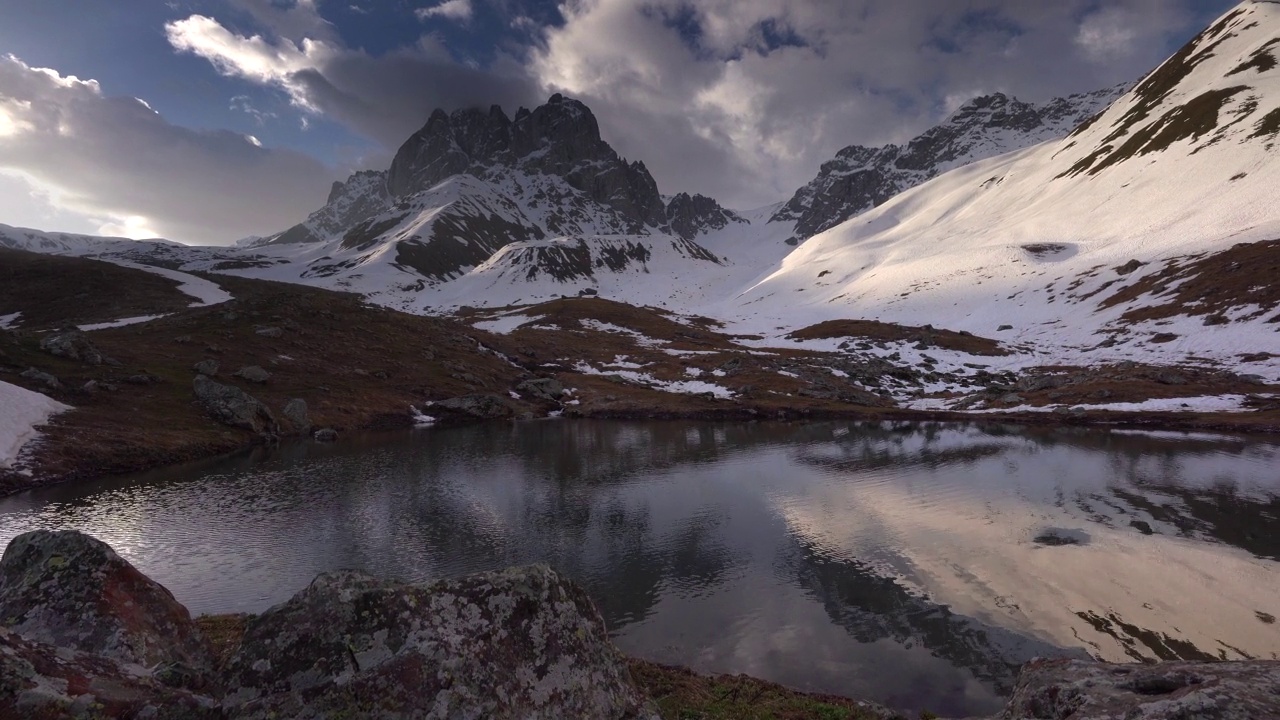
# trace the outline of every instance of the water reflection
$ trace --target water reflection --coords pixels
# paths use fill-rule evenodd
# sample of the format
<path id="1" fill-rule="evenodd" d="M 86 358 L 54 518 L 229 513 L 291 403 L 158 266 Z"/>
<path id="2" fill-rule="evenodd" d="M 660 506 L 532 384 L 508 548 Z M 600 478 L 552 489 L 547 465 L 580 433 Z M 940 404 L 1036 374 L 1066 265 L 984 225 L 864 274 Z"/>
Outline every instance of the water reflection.
<path id="1" fill-rule="evenodd" d="M 712 671 L 747 672 L 805 688 L 874 698 L 913 711 L 925 709 L 958 716 L 994 711 L 1018 664 L 1033 656 L 1090 654 L 1109 659 L 1275 657 L 1280 650 L 1275 592 L 1280 544 L 1280 446 L 1259 440 L 1199 435 L 918 423 L 678 423 L 538 422 L 350 439 L 337 446 L 303 444 L 119 480 L 52 489 L 0 501 L 0 541 L 33 527 L 76 527 L 102 536 L 198 612 L 257 611 L 286 598 L 321 571 L 351 566 L 413 582 L 536 560 L 549 562 L 589 588 L 625 651 Z M 1044 542 L 1049 535 L 1088 542 Z"/>

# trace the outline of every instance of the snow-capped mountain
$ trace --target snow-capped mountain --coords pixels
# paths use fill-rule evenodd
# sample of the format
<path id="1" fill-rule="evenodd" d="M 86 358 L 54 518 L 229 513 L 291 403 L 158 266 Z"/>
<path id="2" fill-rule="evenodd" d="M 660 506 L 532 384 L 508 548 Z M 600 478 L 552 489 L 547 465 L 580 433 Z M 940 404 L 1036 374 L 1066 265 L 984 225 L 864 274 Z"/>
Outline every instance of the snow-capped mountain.
<path id="1" fill-rule="evenodd" d="M 1280 136 L 1280 3 L 1244 2 L 1206 30 L 1100 114 L 1063 139 L 958 168 L 809 239 L 782 262 L 779 268 L 718 311 L 762 326 L 783 318 L 793 327 L 835 317 L 860 317 L 907 324 L 932 324 L 1040 347 L 1042 361 L 1090 362 L 1109 357 L 1180 361 L 1195 357 L 1233 363 L 1246 356 L 1280 355 L 1274 272 L 1280 223 L 1275 201 L 1280 182 L 1280 161 L 1274 148 Z"/>
<path id="2" fill-rule="evenodd" d="M 771 217 L 772 222 L 795 222 L 793 244 L 837 225 L 884 202 L 902 192 L 957 167 L 1050 140 L 1059 139 L 1102 110 L 1124 93 L 1126 85 L 1057 99 L 1035 106 L 1000 93 L 973 98 L 943 122 L 904 144 L 872 148 L 853 144 L 843 149 L 833 159 L 823 164 L 817 176 L 801 189 Z"/>

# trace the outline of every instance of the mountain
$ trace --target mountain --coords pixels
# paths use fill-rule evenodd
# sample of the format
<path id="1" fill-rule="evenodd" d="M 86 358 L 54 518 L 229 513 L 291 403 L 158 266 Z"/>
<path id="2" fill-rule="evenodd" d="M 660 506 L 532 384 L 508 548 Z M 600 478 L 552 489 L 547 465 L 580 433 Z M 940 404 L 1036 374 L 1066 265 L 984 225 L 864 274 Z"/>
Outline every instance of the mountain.
<path id="1" fill-rule="evenodd" d="M 1120 358 L 1157 362 L 1210 361 L 1272 373 L 1264 358 L 1280 356 L 1280 290 L 1273 278 L 1280 265 L 1280 221 L 1275 202 L 1280 166 L 1275 149 L 1280 134 L 1280 3 L 1246 1 L 1217 21 L 1101 113 L 1063 139 L 957 168 L 807 240 L 773 272 L 716 311 L 767 328 L 784 318 L 791 327 L 838 317 L 859 317 L 903 324 L 933 324 L 1035 347 L 1039 362 L 1091 363 Z"/>
<path id="2" fill-rule="evenodd" d="M 938 175 L 965 164 L 1062 137 L 1122 95 L 1127 86 L 1118 87 L 1056 99 L 1036 106 L 999 93 L 971 99 L 941 124 L 930 129 L 905 144 L 872 148 L 853 144 L 839 151 L 835 158 L 823 164 L 817 176 L 793 195 L 771 218 L 771 222 L 795 222 L 793 244 L 828 229 Z"/>

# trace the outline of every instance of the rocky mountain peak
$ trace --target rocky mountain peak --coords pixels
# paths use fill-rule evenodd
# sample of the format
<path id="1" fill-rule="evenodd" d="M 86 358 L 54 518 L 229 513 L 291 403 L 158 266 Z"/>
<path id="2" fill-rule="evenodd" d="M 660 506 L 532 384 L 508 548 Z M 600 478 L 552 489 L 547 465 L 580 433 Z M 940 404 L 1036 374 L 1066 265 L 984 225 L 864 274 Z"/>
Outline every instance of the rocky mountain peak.
<path id="1" fill-rule="evenodd" d="M 402 197 L 426 190 L 452 176 L 465 173 L 492 180 L 514 170 L 562 177 L 570 186 L 619 214 L 633 232 L 666 227 L 665 207 L 657 191 L 656 183 L 642 163 L 626 163 L 601 137 L 598 122 L 588 107 L 579 101 L 555 93 L 545 104 L 530 110 L 521 107 L 511 120 L 500 107 L 458 110 L 450 114 L 437 109 L 422 128 L 399 148 L 387 176 L 387 186 L 391 196 Z"/>
<path id="2" fill-rule="evenodd" d="M 999 92 L 970 99 L 942 123 L 922 133 L 904 145 L 889 145 L 877 148 L 855 145 L 840 150 L 834 159 L 823 164 L 816 178 L 798 191 L 770 220 L 796 222 L 794 243 L 824 231 L 942 173 L 968 163 L 1064 136 L 1109 105 L 1127 89 L 1122 86 L 1091 93 L 1055 99 L 1042 105 L 1034 105 Z"/>
<path id="3" fill-rule="evenodd" d="M 732 211 L 724 208 L 714 199 L 699 194 L 679 193 L 671 198 L 666 207 L 666 214 L 673 234 L 687 240 L 691 240 L 704 232 L 723 229 L 732 223 L 746 224 L 748 221 Z"/>

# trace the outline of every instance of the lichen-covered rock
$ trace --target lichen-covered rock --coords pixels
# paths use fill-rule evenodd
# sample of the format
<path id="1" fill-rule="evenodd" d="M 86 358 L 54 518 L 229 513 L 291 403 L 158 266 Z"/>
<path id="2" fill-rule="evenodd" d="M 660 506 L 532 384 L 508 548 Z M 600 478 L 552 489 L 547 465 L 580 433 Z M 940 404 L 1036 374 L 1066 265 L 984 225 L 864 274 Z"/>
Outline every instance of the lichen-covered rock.
<path id="1" fill-rule="evenodd" d="M 350 570 L 322 575 L 296 597 L 252 620 L 240 647 L 224 669 L 227 692 L 223 705 L 234 718 L 506 718 L 526 720 L 572 718 L 614 719 L 655 717 L 634 685 L 619 653 L 608 640 L 602 618 L 583 591 L 545 566 L 530 566 L 421 586 L 397 585 Z"/>
<path id="2" fill-rule="evenodd" d="M 40 383 L 49 388 L 54 390 L 61 389 L 62 385 L 58 378 L 51 374 L 41 371 L 36 368 L 32 367 L 20 373 L 20 377 Z"/>
<path id="3" fill-rule="evenodd" d="M 523 381 L 515 388 L 520 392 L 529 394 L 537 398 L 552 401 L 559 400 L 565 393 L 565 388 L 559 381 L 553 378 L 539 378 Z"/>
<path id="4" fill-rule="evenodd" d="M 322 428 L 315 431 L 313 437 L 316 442 L 329 443 L 337 442 L 338 438 L 338 434 L 337 431 L 331 428 Z"/>
<path id="5" fill-rule="evenodd" d="M 198 674 L 213 668 L 212 649 L 186 610 L 169 591 L 143 574 L 101 541 L 77 531 L 36 531 L 22 534 L 12 540 L 0 560 L 0 624 L 29 640 L 155 668 L 165 665 L 183 666 Z"/>
<path id="6" fill-rule="evenodd" d="M 1280 718 L 1280 661 L 1220 662 L 1172 662 L 1153 665 L 1118 665 L 1072 660 L 1038 660 L 1026 665 L 1020 674 L 1015 692 L 1000 718 L 1006 720 L 1255 720 L 1263 718 Z"/>
<path id="7" fill-rule="evenodd" d="M 309 416 L 307 403 L 303 399 L 295 398 L 287 402 L 283 409 L 282 415 L 294 432 L 301 434 L 305 434 L 309 432 L 311 427 L 311 422 Z"/>
<path id="8" fill-rule="evenodd" d="M 51 720 L 95 718 L 145 718 L 153 720 L 216 720 L 224 717 L 215 700 L 181 689 L 169 687 L 134 665 L 120 663 L 105 657 L 47 645 L 29 640 L 0 627 L 0 718 Z"/>
<path id="9" fill-rule="evenodd" d="M 197 374 L 213 377 L 217 375 L 219 368 L 219 363 L 213 359 L 204 359 L 194 364 L 193 369 Z"/>
<path id="10" fill-rule="evenodd" d="M 514 412 L 509 403 L 503 398 L 489 394 L 477 394 L 447 399 L 436 403 L 434 407 L 482 419 L 492 419 L 510 417 Z"/>
<path id="11" fill-rule="evenodd" d="M 109 362 L 109 358 L 90 342 L 83 332 L 73 329 L 52 333 L 41 340 L 40 346 L 42 350 L 57 357 L 81 361 L 91 365 L 101 365 Z"/>
<path id="12" fill-rule="evenodd" d="M 260 435 L 273 435 L 278 433 L 278 425 L 270 410 L 262 403 L 238 388 L 216 382 L 203 375 L 197 375 L 194 380 L 193 387 L 196 398 L 210 415 L 220 422 L 233 427 L 249 430 Z"/>
<path id="13" fill-rule="evenodd" d="M 268 382 L 271 376 L 269 372 L 259 366 L 244 366 L 234 373 L 235 377 L 243 379 L 247 381 L 260 384 Z"/>

